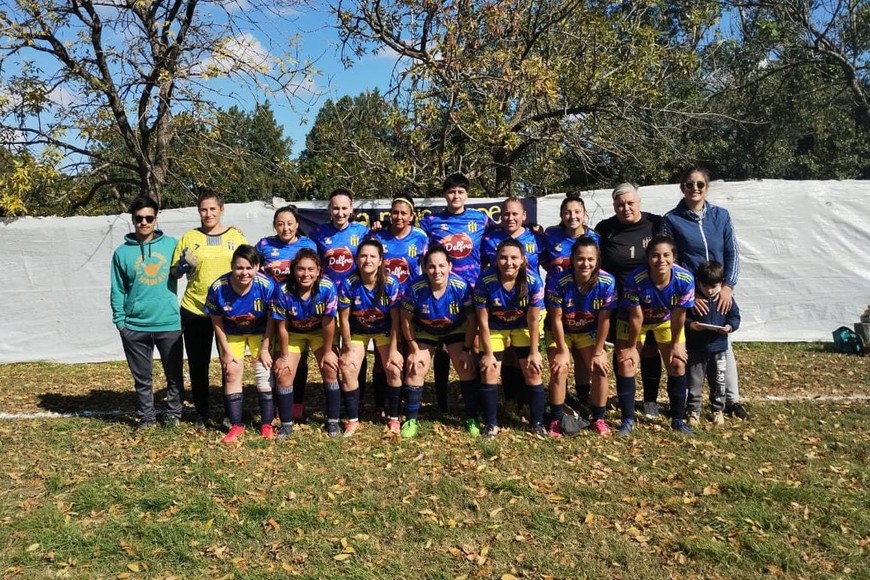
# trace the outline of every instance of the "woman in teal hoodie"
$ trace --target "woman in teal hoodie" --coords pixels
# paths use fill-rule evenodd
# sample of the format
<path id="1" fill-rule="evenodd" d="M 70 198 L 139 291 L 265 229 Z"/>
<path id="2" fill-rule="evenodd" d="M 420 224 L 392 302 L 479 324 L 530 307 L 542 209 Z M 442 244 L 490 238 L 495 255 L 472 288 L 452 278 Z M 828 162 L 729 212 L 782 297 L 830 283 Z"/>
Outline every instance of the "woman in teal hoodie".
<path id="1" fill-rule="evenodd" d="M 129 209 L 135 229 L 114 252 L 111 271 L 111 303 L 114 324 L 119 330 L 126 358 L 133 377 L 137 398 L 138 431 L 144 430 L 156 425 L 152 377 L 152 366 L 154 347 L 158 349 L 167 381 L 167 401 L 166 426 L 177 426 L 181 418 L 183 379 L 183 345 L 177 293 L 177 280 L 170 275 L 171 260 L 177 245 L 177 239 L 164 235 L 157 227 L 158 204 L 152 198 L 140 197 L 133 201 Z"/>

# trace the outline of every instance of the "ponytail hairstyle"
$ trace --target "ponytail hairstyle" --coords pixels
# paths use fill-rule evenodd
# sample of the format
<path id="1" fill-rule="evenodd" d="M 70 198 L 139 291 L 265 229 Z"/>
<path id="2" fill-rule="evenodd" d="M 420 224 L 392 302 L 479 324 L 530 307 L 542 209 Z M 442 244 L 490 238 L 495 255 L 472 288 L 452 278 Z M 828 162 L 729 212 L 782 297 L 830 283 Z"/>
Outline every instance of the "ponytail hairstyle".
<path id="1" fill-rule="evenodd" d="M 576 192 L 568 192 L 565 197 L 562 201 L 560 205 L 559 213 L 560 217 L 559 227 L 564 230 L 564 225 L 562 222 L 562 214 L 569 203 L 574 202 L 579 202 L 585 214 L 586 210 L 585 203 L 580 194 Z"/>
<path id="2" fill-rule="evenodd" d="M 403 191 L 394 195 L 391 202 L 391 210 L 395 205 L 397 203 L 405 203 L 410 207 L 411 213 L 411 217 L 410 222 L 413 227 L 417 222 L 416 209 L 413 197 L 408 192 Z"/>
<path id="3" fill-rule="evenodd" d="M 597 283 L 600 271 L 601 262 L 600 249 L 593 237 L 584 234 L 578 237 L 572 246 L 570 256 L 571 260 L 572 274 L 574 271 L 574 262 L 577 254 L 582 247 L 591 247 L 595 248 L 596 258 L 596 265 L 590 280 L 590 286 Z M 576 276 L 575 278 L 575 284 L 577 283 Z"/>
<path id="4" fill-rule="evenodd" d="M 384 304 L 386 295 L 386 289 L 387 275 L 384 260 L 384 249 L 382 243 L 376 239 L 371 238 L 363 241 L 358 247 L 358 251 L 364 247 L 370 246 L 375 248 L 382 262 L 376 273 L 375 284 L 376 303 L 380 304 Z M 359 268 L 358 263 L 356 268 Z"/>
<path id="5" fill-rule="evenodd" d="M 298 284 L 295 272 L 297 267 L 301 260 L 306 259 L 312 260 L 317 266 L 320 272 L 312 287 L 315 288 L 320 284 L 323 274 L 323 269 L 322 264 L 317 252 L 309 248 L 301 248 L 292 261 L 290 267 L 290 274 L 286 279 L 286 285 L 288 293 L 292 292 L 298 295 Z"/>
<path id="6" fill-rule="evenodd" d="M 529 290 L 528 289 L 528 264 L 525 255 L 523 245 L 517 240 L 511 237 L 507 237 L 498 244 L 496 252 L 497 257 L 504 248 L 512 247 L 518 249 L 523 259 L 518 271 L 515 289 L 517 302 L 521 304 L 528 299 Z"/>

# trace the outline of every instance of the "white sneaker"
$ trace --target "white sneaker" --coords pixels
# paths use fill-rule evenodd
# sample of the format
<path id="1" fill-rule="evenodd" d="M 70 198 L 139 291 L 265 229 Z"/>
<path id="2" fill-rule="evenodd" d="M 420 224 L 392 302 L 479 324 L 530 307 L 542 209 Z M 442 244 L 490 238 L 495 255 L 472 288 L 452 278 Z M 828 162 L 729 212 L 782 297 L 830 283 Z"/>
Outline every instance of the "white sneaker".
<path id="1" fill-rule="evenodd" d="M 696 412 L 692 412 L 688 414 L 686 422 L 690 427 L 698 427 L 700 424 L 700 413 Z"/>
<path id="2" fill-rule="evenodd" d="M 722 410 L 713 412 L 711 422 L 712 420 L 713 425 L 717 426 L 721 426 L 725 424 L 724 414 Z"/>

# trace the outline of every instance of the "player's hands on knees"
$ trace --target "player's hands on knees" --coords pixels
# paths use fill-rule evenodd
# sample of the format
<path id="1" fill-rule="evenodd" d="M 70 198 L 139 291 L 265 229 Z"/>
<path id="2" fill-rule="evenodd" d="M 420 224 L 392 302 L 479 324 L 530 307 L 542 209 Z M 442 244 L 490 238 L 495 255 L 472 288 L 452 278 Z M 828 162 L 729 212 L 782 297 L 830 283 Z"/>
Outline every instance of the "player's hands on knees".
<path id="1" fill-rule="evenodd" d="M 589 370 L 591 375 L 598 373 L 606 376 L 610 370 L 610 363 L 606 351 L 603 351 L 598 353 L 594 353 L 591 362 Z"/>
<path id="2" fill-rule="evenodd" d="M 543 359 L 540 352 L 536 351 L 532 351 L 529 355 L 526 363 L 527 369 L 533 373 L 537 374 L 541 374 L 543 371 Z"/>
<path id="3" fill-rule="evenodd" d="M 570 364 L 570 353 L 565 350 L 558 350 L 554 355 L 550 361 L 550 365 L 551 373 L 555 374 L 569 370 Z"/>
<path id="4" fill-rule="evenodd" d="M 396 349 L 392 349 L 389 353 L 386 364 L 395 367 L 400 373 L 403 367 L 404 360 L 400 352 Z"/>
<path id="5" fill-rule="evenodd" d="M 480 358 L 479 367 L 482 374 L 487 372 L 489 369 L 493 369 L 497 366 L 498 362 L 496 358 L 493 353 L 483 353 Z M 465 358 L 463 356 L 463 361 Z"/>
<path id="6" fill-rule="evenodd" d="M 268 352 L 268 349 L 261 349 L 259 355 L 259 360 L 261 363 L 267 370 L 271 370 L 274 363 L 273 359 L 270 352 Z"/>
<path id="7" fill-rule="evenodd" d="M 227 372 L 231 366 L 235 365 L 240 364 L 239 360 L 235 358 L 233 354 L 228 352 L 220 357 L 221 367 L 224 372 Z"/>
<path id="8" fill-rule="evenodd" d="M 339 363 L 338 356 L 330 349 L 324 349 L 324 353 L 321 361 L 320 366 L 321 371 L 328 369 L 330 369 L 334 371 L 338 371 L 339 367 Z"/>
<path id="9" fill-rule="evenodd" d="M 669 364 L 673 364 L 674 361 L 681 361 L 682 363 L 686 363 L 688 359 L 685 343 L 677 343 L 672 346 L 669 358 Z"/>

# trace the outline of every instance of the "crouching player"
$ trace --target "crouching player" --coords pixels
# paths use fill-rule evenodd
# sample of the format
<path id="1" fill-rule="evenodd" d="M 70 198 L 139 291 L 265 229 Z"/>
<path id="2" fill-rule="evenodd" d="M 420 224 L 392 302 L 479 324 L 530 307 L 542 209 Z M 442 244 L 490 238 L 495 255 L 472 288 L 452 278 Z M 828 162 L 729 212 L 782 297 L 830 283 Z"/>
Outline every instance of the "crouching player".
<path id="1" fill-rule="evenodd" d="M 540 317 L 544 294 L 543 283 L 537 275 L 529 271 L 523 244 L 509 236 L 497 245 L 495 265 L 482 273 L 475 286 L 474 295 L 482 354 L 480 362 L 481 376 L 481 391 L 485 409 L 497 409 L 497 383 L 501 373 L 502 357 L 507 346 L 512 346 L 519 360 L 521 371 L 530 395 L 530 422 L 532 433 L 544 437 L 547 433 L 543 424 L 544 396 L 542 377 L 542 359 L 538 346 Z M 495 411 L 485 419 L 489 430 L 491 425 L 496 434 L 498 430 Z"/>
<path id="2" fill-rule="evenodd" d="M 230 272 L 219 277 L 209 288 L 204 309 L 211 318 L 220 354 L 220 359 L 224 380 L 225 410 L 232 427 L 222 440 L 223 443 L 233 443 L 243 435 L 242 410 L 243 405 L 242 380 L 246 347 L 251 352 L 261 415 L 261 436 L 269 439 L 273 437 L 272 423 L 274 411 L 269 371 L 259 359 L 268 317 L 268 309 L 273 297 L 274 287 L 272 280 L 259 272 L 260 256 L 252 246 L 243 243 L 233 253 Z"/>
<path id="3" fill-rule="evenodd" d="M 610 367 L 605 349 L 605 342 L 609 331 L 612 311 L 618 304 L 615 279 L 608 273 L 600 270 L 600 253 L 595 239 L 582 234 L 574 243 L 571 250 L 571 268 L 551 276 L 547 282 L 546 300 L 550 330 L 547 342 L 551 371 L 549 387 L 552 419 L 548 429 L 551 437 L 561 437 L 561 421 L 566 393 L 566 381 L 572 357 L 576 368 L 582 366 L 591 379 L 592 430 L 603 436 L 610 435 L 610 430 L 604 419 Z"/>
<path id="4" fill-rule="evenodd" d="M 403 359 L 398 350 L 397 338 L 399 329 L 399 281 L 386 273 L 384 262 L 384 250 L 382 244 L 373 238 L 362 242 L 357 249 L 357 271 L 341 283 L 338 294 L 338 304 L 342 342 L 342 353 L 340 361 L 348 420 L 344 432 L 345 438 L 350 436 L 358 429 L 359 391 L 358 374 L 365 356 L 367 344 L 372 339 L 384 365 L 388 390 L 389 430 L 396 435 L 400 433 L 399 412 Z"/>
<path id="5" fill-rule="evenodd" d="M 729 334 L 739 328 L 741 318 L 737 303 L 732 300 L 730 309 L 724 314 L 719 312 L 718 303 L 725 278 L 723 265 L 715 261 L 707 261 L 700 264 L 696 271 L 696 301 L 703 301 L 707 303 L 708 309 L 706 315 L 698 315 L 695 308 L 687 312 L 688 321 L 686 334 L 688 356 L 687 371 L 688 395 L 686 415 L 690 426 L 696 426 L 700 423 L 702 391 L 705 374 L 708 379 L 710 393 L 709 396 L 712 414 L 711 420 L 714 425 L 724 425 L 725 395 L 725 382 L 727 378 L 726 354 Z"/>
<path id="6" fill-rule="evenodd" d="M 274 362 L 275 375 L 278 388 L 278 408 L 283 423 L 277 437 L 284 438 L 290 435 L 293 421 L 283 422 L 292 417 L 293 399 L 293 382 L 302 357 L 309 347 L 313 351 L 320 370 L 325 390 L 327 413 L 326 433 L 332 438 L 340 435 L 339 419 L 341 402 L 341 396 L 338 380 L 338 358 L 332 347 L 335 334 L 335 320 L 337 309 L 337 292 L 333 281 L 323 277 L 319 256 L 313 250 L 306 248 L 299 251 L 291 264 L 291 274 L 283 285 L 277 289 L 271 316 L 277 322 L 280 351 L 280 358 Z"/>
<path id="7" fill-rule="evenodd" d="M 690 436 L 694 433 L 684 422 L 687 388 L 685 375 L 687 358 L 684 327 L 686 319 L 686 310 L 694 306 L 695 284 L 691 273 L 675 264 L 676 252 L 673 239 L 666 235 L 657 235 L 649 243 L 646 250 L 647 264 L 629 274 L 625 281 L 623 307 L 628 313 L 628 321 L 618 320 L 616 337 L 617 391 L 622 417 L 618 435 L 626 436 L 632 432 L 635 423 L 634 412 L 636 383 L 635 376 L 643 341 L 648 331 L 652 330 L 668 372 L 667 388 L 671 407 L 671 428 Z"/>
<path id="8" fill-rule="evenodd" d="M 481 435 L 477 420 L 478 377 L 471 352 L 477 328 L 470 285 L 451 272 L 452 262 L 447 250 L 442 245 L 432 245 L 422 260 L 425 275 L 413 283 L 405 292 L 402 298 L 401 325 L 402 333 L 408 344 L 408 354 L 406 360 L 406 423 L 402 428 L 402 437 L 414 437 L 418 431 L 417 419 L 422 397 L 422 388 L 436 349 L 444 345 L 458 375 L 465 408 L 466 429 L 473 436 Z M 487 436 L 494 436 L 498 428 L 494 425 L 483 433 Z M 495 415 L 495 408 L 486 410 L 488 418 Z M 484 397 L 484 405 L 490 400 Z"/>

